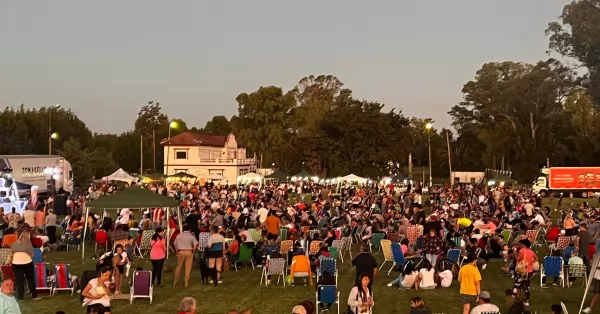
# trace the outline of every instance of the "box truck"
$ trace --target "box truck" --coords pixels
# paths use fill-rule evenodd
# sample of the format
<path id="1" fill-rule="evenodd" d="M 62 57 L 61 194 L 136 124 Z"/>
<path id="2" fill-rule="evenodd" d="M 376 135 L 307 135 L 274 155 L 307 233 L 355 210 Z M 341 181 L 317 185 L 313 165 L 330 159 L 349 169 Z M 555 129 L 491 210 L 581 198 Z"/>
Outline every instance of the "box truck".
<path id="1" fill-rule="evenodd" d="M 538 193 L 542 196 L 546 196 L 553 192 L 556 193 L 572 193 L 576 196 L 585 198 L 600 194 L 600 167 L 551 167 L 541 169 L 542 176 L 537 177 L 533 183 L 533 187 L 534 192 Z"/>
<path id="2" fill-rule="evenodd" d="M 66 191 L 72 193 L 73 191 L 73 175 L 71 165 L 67 160 L 57 155 L 0 155 L 0 173 L 6 169 L 12 169 L 11 177 L 17 182 L 39 187 L 38 192 L 43 193 L 49 191 L 52 187 L 53 182 L 56 190 L 62 188 Z"/>

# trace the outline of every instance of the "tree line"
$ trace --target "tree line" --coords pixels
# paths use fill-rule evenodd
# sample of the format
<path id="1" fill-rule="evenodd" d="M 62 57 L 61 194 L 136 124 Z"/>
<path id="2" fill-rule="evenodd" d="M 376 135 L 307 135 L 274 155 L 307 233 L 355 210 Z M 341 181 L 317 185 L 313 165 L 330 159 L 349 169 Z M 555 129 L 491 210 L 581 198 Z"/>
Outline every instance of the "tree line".
<path id="1" fill-rule="evenodd" d="M 53 142 L 53 152 L 71 161 L 78 185 L 84 185 L 121 167 L 128 171 L 150 173 L 163 170 L 163 151 L 160 141 L 168 136 L 170 122 L 176 121 L 177 127 L 171 129 L 171 136 L 187 131 L 219 135 L 234 133 L 240 142 L 257 155 L 261 167 L 275 167 L 292 175 L 303 167 L 316 175 L 331 177 L 352 173 L 373 178 L 398 173 L 407 174 L 409 153 L 415 167 L 428 167 L 428 138 L 431 144 L 433 177 L 448 177 L 448 137 L 453 170 L 480 171 L 486 168 L 512 170 L 514 178 L 528 183 L 548 161 L 552 166 L 587 166 L 600 165 L 600 13 L 600 0 L 578 0 L 566 5 L 557 21 L 549 23 L 546 34 L 549 38 L 549 50 L 575 61 L 572 65 L 551 58 L 532 64 L 511 61 L 486 63 L 475 73 L 474 78 L 463 85 L 464 100 L 453 106 L 449 104 L 454 130 L 438 129 L 429 117 L 406 117 L 401 110 L 389 110 L 380 102 L 356 98 L 337 77 L 330 75 L 312 75 L 302 78 L 294 88 L 286 91 L 277 86 L 263 86 L 250 93 L 237 95 L 238 113 L 231 117 L 215 116 L 202 127 L 190 127 L 182 120 L 166 116 L 158 102 L 149 102 L 141 108 L 131 130 L 120 134 L 94 134 L 72 111 L 45 107 L 33 109 L 9 107 L 0 113 L 0 154 L 48 154 L 49 120 L 52 115 L 52 129 L 59 135 Z M 431 121 L 435 127 L 428 130 L 424 127 Z M 144 164 L 140 164 L 140 146 Z M 153 147 L 157 150 L 155 162 Z"/>

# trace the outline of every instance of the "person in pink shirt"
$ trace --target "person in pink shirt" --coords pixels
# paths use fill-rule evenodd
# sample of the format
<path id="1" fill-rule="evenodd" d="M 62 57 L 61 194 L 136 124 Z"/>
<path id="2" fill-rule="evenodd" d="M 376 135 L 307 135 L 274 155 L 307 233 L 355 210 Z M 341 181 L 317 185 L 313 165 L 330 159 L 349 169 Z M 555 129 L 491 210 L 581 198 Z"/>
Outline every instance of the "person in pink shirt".
<path id="1" fill-rule="evenodd" d="M 153 236 L 152 237 L 150 244 L 151 245 L 150 256 L 152 267 L 152 285 L 156 281 L 159 287 L 162 286 L 162 272 L 166 256 L 167 248 L 166 240 L 164 237 L 164 233 L 163 228 L 157 227 Z"/>
<path id="2" fill-rule="evenodd" d="M 538 258 L 535 252 L 530 249 L 531 243 L 528 239 L 520 240 L 517 246 L 518 250 L 516 261 L 517 259 L 517 269 L 516 269 L 519 274 L 515 277 L 513 288 L 513 295 L 517 295 L 519 287 L 524 289 L 526 297 L 524 304 L 526 306 L 528 306 L 530 299 L 530 291 L 531 277 L 533 276 L 534 268 L 533 269 L 534 264 L 538 262 Z M 523 264 L 526 264 L 526 272 L 525 269 L 520 270 L 518 266 Z"/>

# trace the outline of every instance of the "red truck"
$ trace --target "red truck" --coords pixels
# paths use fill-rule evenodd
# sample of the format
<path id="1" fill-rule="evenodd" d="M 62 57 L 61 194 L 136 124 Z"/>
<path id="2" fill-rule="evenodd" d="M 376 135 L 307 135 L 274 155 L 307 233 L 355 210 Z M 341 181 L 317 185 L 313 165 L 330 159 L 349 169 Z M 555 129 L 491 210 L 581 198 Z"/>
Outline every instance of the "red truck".
<path id="1" fill-rule="evenodd" d="M 600 193 L 600 167 L 552 167 L 548 168 L 542 168 L 541 173 L 545 175 L 539 177 L 534 181 L 533 190 L 542 196 L 546 196 L 553 192 L 566 193 L 573 193 L 574 195 L 586 198 Z"/>

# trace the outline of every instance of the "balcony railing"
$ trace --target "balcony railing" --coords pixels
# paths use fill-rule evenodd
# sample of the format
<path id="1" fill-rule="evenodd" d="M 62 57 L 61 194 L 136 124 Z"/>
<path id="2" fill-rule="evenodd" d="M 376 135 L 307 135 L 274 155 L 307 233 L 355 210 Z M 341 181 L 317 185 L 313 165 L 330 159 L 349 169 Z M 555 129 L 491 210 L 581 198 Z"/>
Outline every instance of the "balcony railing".
<path id="1" fill-rule="evenodd" d="M 208 159 L 206 158 L 203 158 L 199 159 L 200 164 L 201 163 L 206 163 L 227 164 L 255 164 L 256 160 L 253 158 L 227 159 L 229 158 L 212 158 Z"/>

